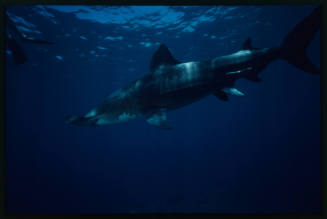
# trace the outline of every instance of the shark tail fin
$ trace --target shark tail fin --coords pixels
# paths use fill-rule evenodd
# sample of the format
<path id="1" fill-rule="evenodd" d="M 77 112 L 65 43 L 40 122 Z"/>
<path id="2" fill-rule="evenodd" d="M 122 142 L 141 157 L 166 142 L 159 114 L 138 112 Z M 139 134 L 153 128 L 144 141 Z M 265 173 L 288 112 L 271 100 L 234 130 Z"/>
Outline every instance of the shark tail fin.
<path id="1" fill-rule="evenodd" d="M 67 116 L 66 119 L 66 123 L 74 125 L 85 126 L 95 126 L 97 121 L 97 119 L 95 118 L 88 118 L 81 116 Z"/>
<path id="2" fill-rule="evenodd" d="M 316 32 L 320 29 L 321 25 L 322 13 L 322 8 L 323 7 L 319 6 L 313 10 L 310 14 L 294 27 L 292 31 L 286 36 L 281 46 L 281 58 L 285 60 L 296 67 L 306 72 L 313 74 L 319 74 L 320 70 L 310 61 L 306 54 L 306 49 L 312 40 Z"/>

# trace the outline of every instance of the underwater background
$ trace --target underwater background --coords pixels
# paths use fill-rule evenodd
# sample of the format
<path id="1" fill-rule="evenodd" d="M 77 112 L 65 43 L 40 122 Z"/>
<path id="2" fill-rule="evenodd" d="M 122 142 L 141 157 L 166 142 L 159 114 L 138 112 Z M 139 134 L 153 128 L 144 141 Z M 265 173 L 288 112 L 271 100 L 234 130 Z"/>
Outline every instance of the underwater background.
<path id="1" fill-rule="evenodd" d="M 48 6 L 11 6 L 6 8 L 6 12 L 15 23 L 21 32 L 27 36 L 54 41 L 55 45 L 23 44 L 28 60 L 22 65 L 15 65 L 11 52 L 7 48 L 5 61 L 6 91 L 6 213 L 237 213 L 317 213 L 321 211 L 320 96 L 320 76 L 308 74 L 281 60 L 272 62 L 258 75 L 264 81 L 255 83 L 242 79 L 238 80 L 235 87 L 245 93 L 244 97 L 231 96 L 229 102 L 224 102 L 211 95 L 195 103 L 168 113 L 168 120 L 173 130 L 162 130 L 148 124 L 143 120 L 137 120 L 126 123 L 94 127 L 79 127 L 66 124 L 65 119 L 68 115 L 83 115 L 100 102 L 111 92 L 148 73 L 150 60 L 160 43 L 164 43 L 176 59 L 183 62 L 209 59 L 239 51 L 246 38 L 251 37 L 254 47 L 277 47 L 290 30 L 316 7 L 312 5 L 292 6 L 78 6 Z M 320 66 L 320 30 L 306 51 L 315 65 Z"/>

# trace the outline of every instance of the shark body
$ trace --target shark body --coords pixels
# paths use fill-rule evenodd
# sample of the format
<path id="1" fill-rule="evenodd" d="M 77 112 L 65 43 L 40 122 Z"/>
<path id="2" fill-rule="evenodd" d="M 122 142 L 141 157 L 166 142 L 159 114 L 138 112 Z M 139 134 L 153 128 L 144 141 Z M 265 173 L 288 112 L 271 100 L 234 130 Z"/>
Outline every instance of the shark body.
<path id="1" fill-rule="evenodd" d="M 157 126 L 163 129 L 172 129 L 167 120 L 167 111 L 173 110 L 190 104 L 212 94 L 221 100 L 228 101 L 228 95 L 244 96 L 244 94 L 234 87 L 236 80 L 243 78 L 255 82 L 260 82 L 261 80 L 258 75 L 268 64 L 277 59 L 282 59 L 304 71 L 313 74 L 319 74 L 320 70 L 315 67 L 306 55 L 306 49 L 321 25 L 321 6 L 314 10 L 306 18 L 296 25 L 294 29 L 286 36 L 283 42 L 280 46 L 272 48 L 254 48 L 251 44 L 251 39 L 249 38 L 244 42 L 240 51 L 229 55 L 217 57 L 211 60 L 194 62 L 186 62 L 182 63 L 176 60 L 165 45 L 161 44 L 153 56 L 150 65 L 150 72 L 142 77 L 130 83 L 126 86 L 114 92 L 110 95 L 98 105 L 83 116 L 69 116 L 66 121 L 70 124 L 93 126 L 125 122 L 143 117 L 149 124 Z"/>

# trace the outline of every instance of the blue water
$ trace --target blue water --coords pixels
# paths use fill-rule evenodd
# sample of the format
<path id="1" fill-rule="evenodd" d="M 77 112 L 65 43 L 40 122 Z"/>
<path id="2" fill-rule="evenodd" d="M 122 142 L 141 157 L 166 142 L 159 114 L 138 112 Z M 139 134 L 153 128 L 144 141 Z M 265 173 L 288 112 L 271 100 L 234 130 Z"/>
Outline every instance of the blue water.
<path id="1" fill-rule="evenodd" d="M 247 95 L 243 97 L 232 96 L 228 102 L 220 101 L 212 95 L 190 105 L 167 113 L 172 130 L 162 130 L 148 124 L 143 120 L 135 120 L 127 123 L 94 127 L 69 126 L 65 122 L 65 117 L 72 114 L 83 115 L 114 90 L 147 73 L 151 57 L 160 43 L 165 43 L 177 60 L 184 61 L 204 60 L 235 52 L 240 49 L 247 37 L 251 37 L 254 48 L 279 46 L 285 36 L 298 22 L 309 14 L 316 6 L 302 6 L 148 7 L 57 6 L 12 6 L 7 8 L 7 12 L 24 34 L 28 36 L 55 41 L 56 45 L 23 45 L 29 60 L 22 65 L 15 65 L 9 50 L 6 56 L 6 209 L 8 213 L 246 213 L 317 213 L 321 211 L 320 96 L 320 76 L 308 74 L 281 60 L 273 62 L 258 75 L 264 80 L 258 84 L 240 78 L 234 86 Z M 320 66 L 320 38 L 318 33 L 306 51 L 315 65 Z"/>

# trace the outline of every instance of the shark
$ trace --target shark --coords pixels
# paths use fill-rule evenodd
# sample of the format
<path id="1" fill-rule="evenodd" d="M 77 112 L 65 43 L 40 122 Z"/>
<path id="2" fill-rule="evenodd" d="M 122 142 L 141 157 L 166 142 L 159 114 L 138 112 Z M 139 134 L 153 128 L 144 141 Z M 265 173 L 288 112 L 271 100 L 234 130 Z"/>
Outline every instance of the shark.
<path id="1" fill-rule="evenodd" d="M 28 59 L 25 50 L 22 46 L 26 43 L 45 44 L 51 45 L 56 43 L 53 42 L 40 39 L 32 39 L 27 37 L 20 32 L 16 26 L 16 25 L 12 20 L 8 14 L 5 14 L 6 39 L 6 43 L 8 48 L 12 53 L 15 64 L 18 65 L 24 64 L 27 60 Z"/>
<path id="2" fill-rule="evenodd" d="M 270 63 L 281 58 L 301 70 L 310 74 L 319 75 L 320 71 L 311 61 L 306 54 L 306 49 L 321 26 L 321 19 L 322 9 L 319 5 L 306 17 L 296 25 L 286 36 L 280 45 L 272 48 L 256 48 L 252 46 L 251 38 L 247 38 L 242 45 L 240 50 L 232 54 L 216 57 L 210 60 L 200 61 L 181 62 L 175 59 L 165 44 L 161 44 L 153 55 L 150 63 L 149 72 L 142 77 L 131 82 L 124 87 L 115 91 L 109 95 L 100 103 L 85 114 L 81 116 L 77 115 L 67 116 L 66 119 L 67 124 L 82 126 L 98 126 L 102 125 L 120 123 L 142 118 L 150 124 L 162 129 L 173 129 L 167 120 L 167 112 L 189 105 L 209 95 L 213 95 L 223 101 L 228 101 L 230 95 L 241 96 L 245 94 L 234 86 L 237 80 L 243 78 L 256 83 L 262 81 L 258 74 Z"/>

